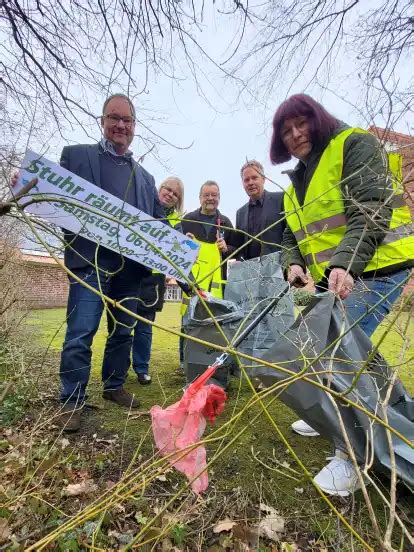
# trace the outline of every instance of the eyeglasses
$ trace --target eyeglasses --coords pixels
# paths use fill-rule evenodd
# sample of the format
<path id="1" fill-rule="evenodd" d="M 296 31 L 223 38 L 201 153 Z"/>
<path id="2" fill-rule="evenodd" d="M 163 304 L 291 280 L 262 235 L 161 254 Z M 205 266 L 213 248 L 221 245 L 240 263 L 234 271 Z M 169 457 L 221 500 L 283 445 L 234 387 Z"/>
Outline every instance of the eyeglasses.
<path id="1" fill-rule="evenodd" d="M 110 121 L 111 125 L 116 125 L 122 121 L 125 125 L 126 126 L 130 126 L 135 123 L 135 118 L 128 116 L 122 117 L 118 115 L 114 114 L 111 114 L 107 115 L 103 115 L 103 117 Z"/>
<path id="2" fill-rule="evenodd" d="M 293 136 L 293 128 L 300 132 L 306 131 L 309 125 L 307 117 L 302 117 L 295 120 L 289 126 L 283 125 L 281 132 L 282 139 L 287 140 L 291 140 Z"/>

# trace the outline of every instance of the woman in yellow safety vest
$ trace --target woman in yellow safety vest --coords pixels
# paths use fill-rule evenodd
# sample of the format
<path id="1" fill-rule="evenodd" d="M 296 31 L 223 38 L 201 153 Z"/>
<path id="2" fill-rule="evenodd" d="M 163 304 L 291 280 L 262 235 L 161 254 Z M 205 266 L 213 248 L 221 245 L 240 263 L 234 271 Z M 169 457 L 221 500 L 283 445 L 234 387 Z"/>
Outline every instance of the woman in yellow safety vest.
<path id="1" fill-rule="evenodd" d="M 153 270 L 146 278 L 143 278 L 140 286 L 138 308 L 137 310 L 138 314 L 153 322 L 157 312 L 162 310 L 164 302 L 165 288 L 165 276 Z M 132 365 L 140 384 L 147 385 L 151 383 L 151 377 L 148 373 L 152 342 L 152 326 L 144 322 L 138 321 L 134 329 L 133 345 L 132 350 Z M 177 177 L 169 177 L 159 185 L 159 199 L 164 208 L 166 216 L 170 225 L 180 231 L 181 229 L 181 217 L 183 208 L 184 196 L 184 189 L 183 182 Z"/>
<path id="2" fill-rule="evenodd" d="M 350 319 L 354 321 L 361 319 L 359 324 L 368 336 L 372 334 L 400 295 L 414 265 L 414 243 L 412 222 L 409 210 L 404 200 L 400 156 L 396 154 L 387 155 L 375 137 L 361 128 L 349 127 L 327 112 L 323 106 L 305 94 L 298 94 L 289 98 L 280 105 L 274 116 L 270 155 L 273 164 L 280 164 L 295 158 L 299 161 L 293 170 L 287 172 L 292 183 L 284 194 L 284 208 L 287 226 L 282 243 L 282 261 L 286 269 L 287 281 L 300 288 L 308 283 L 307 270 L 315 283 L 318 291 L 329 289 L 343 299 Z M 356 482 L 356 474 L 352 464 L 341 452 L 314 479 L 327 492 L 340 495 L 339 491 L 348 492 Z M 293 430 L 302 435 L 314 436 L 319 434 L 302 419 L 292 425 Z M 373 312 L 366 312 L 375 305 Z"/>

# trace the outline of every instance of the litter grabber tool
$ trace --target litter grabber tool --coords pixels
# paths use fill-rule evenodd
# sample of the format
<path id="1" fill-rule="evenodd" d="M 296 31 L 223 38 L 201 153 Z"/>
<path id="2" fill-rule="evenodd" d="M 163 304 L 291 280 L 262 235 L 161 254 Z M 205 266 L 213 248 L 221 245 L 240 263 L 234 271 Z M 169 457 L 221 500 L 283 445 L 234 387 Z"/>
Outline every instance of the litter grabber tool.
<path id="1" fill-rule="evenodd" d="M 219 216 L 217 219 L 217 228 L 216 235 L 217 239 L 224 239 L 224 231 L 222 228 L 221 223 L 221 219 Z"/>
<path id="2" fill-rule="evenodd" d="M 222 353 L 211 365 L 186 388 L 182 397 L 179 401 L 164 409 L 157 405 L 150 409 L 154 439 L 157 447 L 163 456 L 169 456 L 169 463 L 179 471 L 185 474 L 192 483 L 192 489 L 197 493 L 204 491 L 208 485 L 208 476 L 206 468 L 206 451 L 204 445 L 192 446 L 200 440 L 205 430 L 207 418 L 213 424 L 218 415 L 222 413 L 227 396 L 225 390 L 214 384 L 206 384 L 220 366 L 224 364 L 229 357 L 229 353 Z M 277 303 L 289 290 L 289 284 L 267 304 L 263 309 L 241 332 L 234 340 L 232 344 L 235 349 L 274 307 Z"/>

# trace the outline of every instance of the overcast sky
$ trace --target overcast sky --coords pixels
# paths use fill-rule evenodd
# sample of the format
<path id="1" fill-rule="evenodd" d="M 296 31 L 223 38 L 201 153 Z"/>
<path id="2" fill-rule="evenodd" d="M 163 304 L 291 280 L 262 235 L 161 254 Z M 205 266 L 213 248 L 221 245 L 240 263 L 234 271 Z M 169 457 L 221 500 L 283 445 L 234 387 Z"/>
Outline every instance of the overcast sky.
<path id="1" fill-rule="evenodd" d="M 198 194 L 201 184 L 206 180 L 217 180 L 221 190 L 220 210 L 234 221 L 236 210 L 247 201 L 240 179 L 240 166 L 248 159 L 256 158 L 263 163 L 266 175 L 282 188 L 288 186 L 288 177 L 282 174 L 292 163 L 273 168 L 269 161 L 269 150 L 272 114 L 287 95 L 305 91 L 322 102 L 327 109 L 340 119 L 351 125 L 368 126 L 366 114 L 358 112 L 352 104 L 358 103 L 359 84 L 355 77 L 351 53 L 344 48 L 331 62 L 329 80 L 320 76 L 317 82 L 312 80 L 314 66 L 311 59 L 292 86 L 295 67 L 287 68 L 284 79 L 274 84 L 273 90 L 264 103 L 260 89 L 241 92 L 238 83 L 207 62 L 201 53 L 193 52 L 200 85 L 196 86 L 183 59 L 175 58 L 177 80 L 172 80 L 161 74 L 151 77 L 146 92 L 135 99 L 138 120 L 142 118 L 149 129 L 167 141 L 158 148 L 158 159 L 151 153 L 146 156 L 143 165 L 154 175 L 157 185 L 169 175 L 178 175 L 185 183 L 185 211 L 190 211 L 198 207 Z M 215 59 L 224 59 L 234 43 L 235 29 L 211 10 L 205 17 L 200 42 Z M 99 127 L 94 124 L 89 137 L 77 126 L 65 131 L 64 137 L 55 136 L 49 140 L 47 157 L 58 160 L 60 148 L 69 143 L 85 143 L 100 138 Z M 137 159 L 148 149 L 139 136 L 143 130 L 138 121 L 136 137 L 131 147 Z M 89 97 L 89 102 L 98 116 L 104 97 Z M 410 121 L 401 120 L 395 129 L 407 133 Z M 279 189 L 268 181 L 265 187 L 270 190 Z M 140 73 L 137 68 L 137 90 L 140 84 Z M 320 83 L 328 84 L 328 90 L 320 88 Z M 113 88 L 112 92 L 126 90 Z M 33 149 L 41 146 L 29 144 Z M 148 138 L 148 129 L 144 133 Z"/>

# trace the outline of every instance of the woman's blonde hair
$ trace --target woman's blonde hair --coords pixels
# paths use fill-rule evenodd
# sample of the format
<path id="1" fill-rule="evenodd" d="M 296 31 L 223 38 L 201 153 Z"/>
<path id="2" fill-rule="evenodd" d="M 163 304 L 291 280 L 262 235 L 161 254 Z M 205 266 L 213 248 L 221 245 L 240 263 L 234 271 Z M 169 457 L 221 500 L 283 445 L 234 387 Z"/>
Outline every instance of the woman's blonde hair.
<path id="1" fill-rule="evenodd" d="M 175 176 L 171 176 L 167 178 L 159 185 L 158 191 L 168 186 L 168 184 L 177 183 L 180 191 L 180 196 L 178 199 L 177 204 L 175 208 L 178 213 L 181 214 L 183 213 L 184 199 L 184 185 L 181 179 Z"/>

